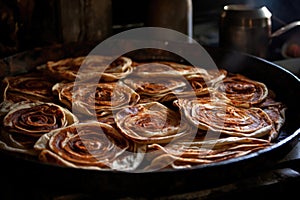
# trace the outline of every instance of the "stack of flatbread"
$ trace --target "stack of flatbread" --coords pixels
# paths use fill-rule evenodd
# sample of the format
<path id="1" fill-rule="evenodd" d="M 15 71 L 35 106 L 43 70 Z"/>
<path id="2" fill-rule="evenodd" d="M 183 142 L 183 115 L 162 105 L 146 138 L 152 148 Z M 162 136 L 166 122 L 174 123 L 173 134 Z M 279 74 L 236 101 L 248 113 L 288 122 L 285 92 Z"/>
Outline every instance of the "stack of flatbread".
<path id="1" fill-rule="evenodd" d="M 2 124 L 0 139 L 0 148 L 4 151 L 25 154 L 43 162 L 77 168 L 103 170 L 147 171 L 156 170 L 189 168 L 195 166 L 214 163 L 242 156 L 269 147 L 277 137 L 284 123 L 286 106 L 275 99 L 276 95 L 263 83 L 252 80 L 242 75 L 230 73 L 223 69 L 218 70 L 207 69 L 187 64 L 165 61 L 137 62 L 128 57 L 113 57 L 94 55 L 50 61 L 28 73 L 4 78 L 2 84 L 3 95 L 1 99 L 0 113 Z"/>

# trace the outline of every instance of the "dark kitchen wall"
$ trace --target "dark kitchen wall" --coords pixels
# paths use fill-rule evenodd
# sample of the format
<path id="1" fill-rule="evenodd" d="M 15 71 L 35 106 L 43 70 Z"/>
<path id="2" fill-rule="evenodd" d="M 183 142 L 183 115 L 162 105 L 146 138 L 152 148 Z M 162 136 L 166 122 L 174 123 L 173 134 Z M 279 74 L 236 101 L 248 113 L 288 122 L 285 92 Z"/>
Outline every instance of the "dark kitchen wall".
<path id="1" fill-rule="evenodd" d="M 67 43 L 89 41 L 100 41 L 111 35 L 112 19 L 111 12 L 111 0 L 26 0 L 0 0 L 0 58 L 17 52 L 29 49 L 60 43 Z"/>
<path id="2" fill-rule="evenodd" d="M 118 31 L 127 27 L 135 27 L 144 26 L 146 19 L 147 7 L 150 0 L 130 0 L 126 1 L 122 0 L 112 0 L 112 21 L 115 29 Z"/>
<path id="3" fill-rule="evenodd" d="M 118 32 L 132 28 L 146 26 L 148 7 L 152 0 L 52 0 L 0 0 L 0 57 L 8 56 L 14 53 L 39 46 L 44 46 L 59 43 L 76 42 L 94 40 L 100 41 L 109 36 Z M 222 6 L 229 3 L 247 3 L 257 6 L 266 5 L 273 14 L 273 30 L 274 30 L 289 22 L 300 19 L 300 1 L 290 0 L 215 0 L 211 1 L 199 0 L 193 0 L 193 21 L 194 25 L 210 22 L 217 23 Z"/>
<path id="4" fill-rule="evenodd" d="M 193 6 L 193 15 L 194 23 L 198 23 L 205 22 L 209 20 L 218 20 L 219 14 L 223 6 L 227 4 L 249 4 L 255 6 L 261 6 L 265 5 L 273 14 L 274 21 L 273 24 L 273 28 L 276 29 L 285 24 L 296 20 L 300 20 L 300 1 L 290 0 L 214 0 L 210 1 L 204 0 L 192 0 Z M 139 26 L 144 24 L 146 19 L 147 10 L 147 6 L 151 0 L 130 0 L 126 1 L 122 0 L 112 0 L 113 10 L 113 22 L 116 26 L 116 28 L 130 24 L 133 26 Z"/>
<path id="5" fill-rule="evenodd" d="M 18 9 L 12 1 L 5 1 L 1 0 L 0 3 L 0 56 L 4 56 L 9 55 L 17 51 L 19 45 L 18 44 L 18 35 L 17 37 L 18 31 L 18 27 L 16 26 L 16 22 L 18 19 L 17 15 Z"/>
<path id="6" fill-rule="evenodd" d="M 0 35 L 1 57 L 5 56 L 27 48 L 31 48 L 35 46 L 46 45 L 59 41 L 57 29 L 58 25 L 57 20 L 57 10 L 55 0 L 44 1 L 30 0 L 0 0 Z"/>

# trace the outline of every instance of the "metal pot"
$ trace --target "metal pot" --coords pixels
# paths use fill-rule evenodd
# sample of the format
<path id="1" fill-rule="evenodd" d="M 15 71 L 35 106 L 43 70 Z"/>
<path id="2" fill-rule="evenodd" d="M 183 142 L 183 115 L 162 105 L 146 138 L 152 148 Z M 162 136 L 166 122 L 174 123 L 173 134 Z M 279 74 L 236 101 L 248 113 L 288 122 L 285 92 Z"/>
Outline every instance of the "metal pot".
<path id="1" fill-rule="evenodd" d="M 276 37 L 297 26 L 300 25 L 300 21 L 296 21 L 289 24 L 281 28 L 273 33 L 271 31 L 272 25 L 271 21 L 272 13 L 265 6 L 259 7 L 252 7 L 248 5 L 244 4 L 231 4 L 223 7 L 220 17 L 219 42 L 220 46 L 233 49 L 244 52 L 250 53 L 250 54 L 265 58 L 267 54 L 268 46 L 272 38 Z"/>

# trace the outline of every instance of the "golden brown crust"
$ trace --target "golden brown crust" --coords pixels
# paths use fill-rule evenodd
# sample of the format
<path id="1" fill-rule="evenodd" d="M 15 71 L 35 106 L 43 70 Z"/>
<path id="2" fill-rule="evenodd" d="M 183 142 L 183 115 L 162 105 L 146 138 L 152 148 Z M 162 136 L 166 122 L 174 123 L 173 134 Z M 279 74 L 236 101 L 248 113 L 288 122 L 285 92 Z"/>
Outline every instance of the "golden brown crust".
<path id="1" fill-rule="evenodd" d="M 218 100 L 206 99 L 194 99 L 193 100 L 187 99 L 179 99 L 176 103 L 184 114 L 187 119 L 201 129 L 206 130 L 210 129 L 211 130 L 234 136 L 249 137 L 261 137 L 270 134 L 272 127 L 272 122 L 268 115 L 260 108 L 247 108 L 235 107 L 229 104 L 227 104 Z"/>
<path id="2" fill-rule="evenodd" d="M 58 105 L 51 103 L 37 102 L 39 103 L 26 103 L 16 106 L 10 111 L 6 114 L 3 120 L 3 129 L 1 134 L 1 138 L 2 142 L 9 146 L 13 148 L 21 149 L 25 149 L 29 150 L 33 148 L 34 143 L 44 134 L 49 132 L 52 130 L 71 125 L 78 122 L 78 118 L 66 109 Z"/>
<path id="3" fill-rule="evenodd" d="M 224 93 L 231 102 L 233 105 L 243 107 L 250 107 L 258 104 L 265 100 L 268 95 L 268 89 L 265 84 L 262 83 L 257 81 L 252 80 L 244 76 L 237 74 L 233 75 L 228 76 L 220 82 L 216 83 L 214 87 L 218 91 Z"/>
<path id="4" fill-rule="evenodd" d="M 84 123 L 71 125 L 71 126 L 55 130 L 41 137 L 34 146 L 36 150 L 40 151 L 39 158 L 43 161 L 59 164 L 71 167 L 79 168 L 103 170 L 111 169 L 118 170 L 123 170 L 127 171 L 136 169 L 142 160 L 145 149 L 144 145 L 133 144 L 121 136 L 117 130 L 111 126 L 107 124 L 96 122 L 92 123 Z"/>
<path id="5" fill-rule="evenodd" d="M 170 145 L 164 146 L 157 144 L 153 144 L 148 146 L 149 151 L 156 151 L 160 153 L 154 157 L 149 165 L 145 169 L 146 171 L 150 171 L 166 168 L 180 169 L 181 168 L 189 168 L 193 166 L 201 165 L 205 164 L 209 164 L 226 160 L 233 158 L 239 157 L 259 150 L 270 146 L 271 145 L 268 140 L 264 140 L 250 137 L 225 137 L 227 138 L 215 139 L 209 139 L 203 140 L 203 138 L 199 141 L 196 140 L 187 142 L 182 141 L 176 142 Z"/>
<path id="6" fill-rule="evenodd" d="M 116 123 L 119 128 L 124 136 L 135 142 L 144 144 L 155 143 L 165 143 L 169 142 L 175 138 L 181 137 L 192 132 L 192 127 L 183 120 L 180 120 L 180 115 L 172 110 L 161 104 L 157 102 L 151 102 L 153 103 L 140 104 L 123 109 L 116 113 L 115 117 Z"/>
<path id="7" fill-rule="evenodd" d="M 120 79 L 132 72 L 132 65 L 131 67 L 132 62 L 130 58 L 124 57 L 119 57 L 115 61 L 113 57 L 96 55 L 91 55 L 87 56 L 83 56 L 74 58 L 67 58 L 56 61 L 51 61 L 47 62 L 46 66 L 47 70 L 51 73 L 53 77 L 60 78 L 58 79 L 63 80 L 74 81 L 77 77 L 77 80 L 84 80 L 88 77 L 93 77 L 97 76 L 105 81 L 115 81 Z"/>
<path id="8" fill-rule="evenodd" d="M 73 112 L 77 112 L 81 113 L 85 115 L 94 116 L 94 115 L 99 117 L 104 116 L 109 114 L 113 111 L 120 109 L 123 107 L 136 104 L 139 101 L 140 97 L 136 92 L 127 86 L 121 83 L 111 82 L 113 83 L 100 83 L 96 84 L 90 83 L 81 83 L 79 82 L 75 84 L 73 83 L 59 83 L 54 86 L 53 90 L 58 96 L 61 103 L 65 104 L 68 108 L 73 110 Z"/>
<path id="9" fill-rule="evenodd" d="M 3 95 L 2 100 L 4 101 L 16 103 L 22 101 L 37 102 L 35 101 L 53 102 L 54 100 L 52 92 L 52 86 L 56 83 L 48 79 L 41 73 L 35 72 L 36 73 L 25 74 L 12 77 L 5 77 L 2 81 L 2 85 Z"/>

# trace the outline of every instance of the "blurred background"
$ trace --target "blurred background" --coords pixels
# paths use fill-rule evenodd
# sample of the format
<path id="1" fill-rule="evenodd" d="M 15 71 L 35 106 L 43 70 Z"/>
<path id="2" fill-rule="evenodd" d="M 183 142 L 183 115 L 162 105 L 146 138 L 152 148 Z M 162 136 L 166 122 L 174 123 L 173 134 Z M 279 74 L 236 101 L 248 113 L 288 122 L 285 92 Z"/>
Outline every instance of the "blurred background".
<path id="1" fill-rule="evenodd" d="M 0 0 L 0 57 L 8 56 L 24 50 L 60 43 L 65 43 L 89 41 L 100 41 L 116 33 L 133 28 L 155 25 L 156 20 L 168 16 L 172 20 L 166 21 L 164 25 L 175 23 L 178 16 L 184 17 L 186 0 L 126 0 L 50 0 L 46 1 L 36 0 Z M 225 4 L 249 4 L 253 6 L 260 6 L 264 5 L 272 12 L 272 30 L 274 31 L 288 23 L 300 19 L 300 1 L 290 0 L 217 0 L 212 1 L 194 0 L 189 0 L 192 4 L 191 21 L 191 35 L 195 40 L 204 45 L 217 46 L 219 41 L 218 32 L 220 12 Z M 280 59 L 282 57 L 281 50 L 283 45 L 289 40 L 299 38 L 299 28 L 295 28 L 287 33 L 273 40 L 270 48 L 272 51 L 269 57 L 270 60 Z"/>

